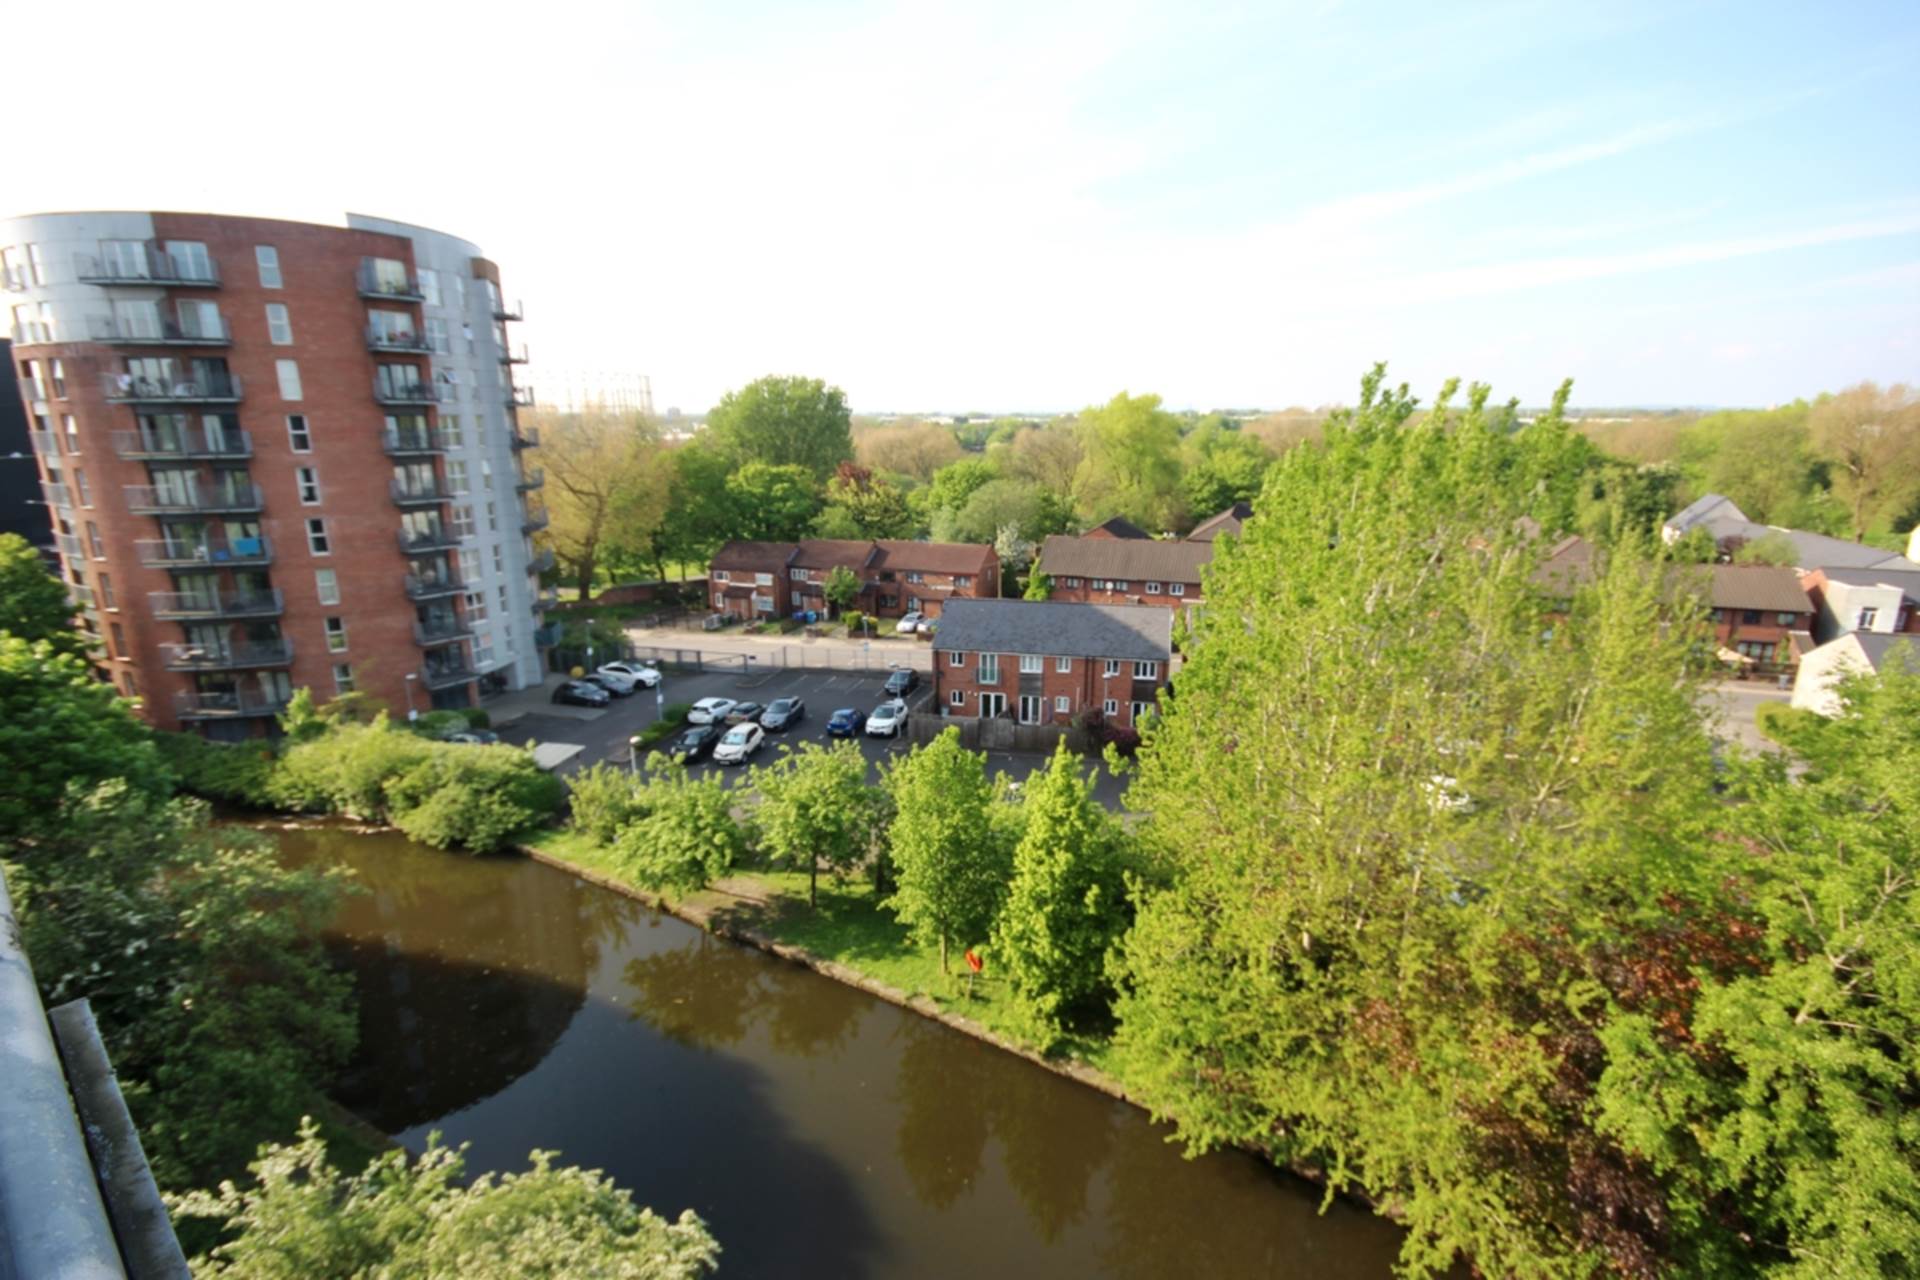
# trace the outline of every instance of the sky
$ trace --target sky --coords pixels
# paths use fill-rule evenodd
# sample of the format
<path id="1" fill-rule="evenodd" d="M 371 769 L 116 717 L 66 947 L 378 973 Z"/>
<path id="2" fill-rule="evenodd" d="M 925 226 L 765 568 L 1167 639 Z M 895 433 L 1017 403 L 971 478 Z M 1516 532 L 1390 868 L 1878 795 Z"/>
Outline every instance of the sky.
<path id="1" fill-rule="evenodd" d="M 348 209 L 433 226 L 479 243 L 524 305 L 535 386 L 542 368 L 648 374 L 658 407 L 703 412 L 725 391 L 768 373 L 818 376 L 845 389 L 856 412 L 1067 411 L 1128 389 L 1193 409 L 1350 403 L 1361 373 L 1380 360 L 1424 397 L 1453 375 L 1536 404 L 1569 376 L 1581 405 L 1766 405 L 1862 381 L 1920 381 L 1920 4 L 1910 3 L 1252 3 L 866 3 L 211 5 L 182 0 L 157 19 L 150 5 L 24 6 L 7 18 L 11 162 L 0 170 L 0 214 L 95 208 L 203 210 L 339 223 Z"/>

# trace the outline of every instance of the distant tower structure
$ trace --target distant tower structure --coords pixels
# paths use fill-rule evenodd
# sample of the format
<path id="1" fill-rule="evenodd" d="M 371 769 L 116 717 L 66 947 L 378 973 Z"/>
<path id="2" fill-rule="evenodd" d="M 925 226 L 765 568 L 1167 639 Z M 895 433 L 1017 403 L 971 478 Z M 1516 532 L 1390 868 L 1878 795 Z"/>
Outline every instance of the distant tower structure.
<path id="1" fill-rule="evenodd" d="M 542 368 L 538 375 L 536 404 L 567 414 L 591 408 L 652 416 L 654 411 L 650 380 L 647 375 L 615 371 L 551 369 Z"/>

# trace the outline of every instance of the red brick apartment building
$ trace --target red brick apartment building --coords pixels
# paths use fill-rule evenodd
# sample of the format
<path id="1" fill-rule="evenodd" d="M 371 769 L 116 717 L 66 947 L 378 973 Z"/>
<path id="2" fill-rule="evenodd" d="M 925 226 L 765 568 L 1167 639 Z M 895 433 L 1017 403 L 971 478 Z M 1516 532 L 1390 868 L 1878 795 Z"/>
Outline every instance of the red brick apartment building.
<path id="1" fill-rule="evenodd" d="M 833 569 L 844 566 L 859 578 L 862 588 L 850 608 L 880 617 L 900 617 L 916 610 L 931 618 L 941 617 L 948 601 L 957 598 L 991 598 L 999 595 L 1000 571 L 995 549 L 985 544 L 928 543 L 900 540 L 811 540 L 796 542 L 729 542 L 713 555 L 709 569 L 710 602 L 714 611 L 743 619 L 787 617 L 803 611 L 829 612 L 823 586 Z"/>
<path id="2" fill-rule="evenodd" d="M 1248 503 L 1239 503 L 1202 522 L 1180 541 L 1156 540 L 1124 518 L 1116 517 L 1078 536 L 1056 535 L 1045 538 L 1038 557 L 1038 568 L 1050 578 L 1049 602 L 1150 605 L 1190 611 L 1202 602 L 1202 571 L 1211 562 L 1215 537 L 1238 534 L 1253 511 Z"/>
<path id="3" fill-rule="evenodd" d="M 947 715 L 1012 718 L 1023 724 L 1066 724 L 1085 711 L 1100 712 L 1108 724 L 1132 728 L 1153 705 L 1172 674 L 1172 613 L 1159 607 L 967 599 L 949 602 L 935 645 L 935 702 Z"/>
<path id="4" fill-rule="evenodd" d="M 513 385 L 505 324 L 519 316 L 501 301 L 497 270 L 473 245 L 438 232 L 356 215 L 343 227 L 203 214 L 102 212 L 29 216 L 0 222 L 0 294 L 63 570 L 103 673 L 157 725 L 231 738 L 272 731 L 273 717 L 300 686 L 325 699 L 350 690 L 376 695 L 397 711 L 470 705 L 478 693 L 540 681 L 536 610 L 543 607 L 529 535 L 546 516 L 524 496 L 542 483 L 526 465 L 515 411 L 528 397 Z"/>

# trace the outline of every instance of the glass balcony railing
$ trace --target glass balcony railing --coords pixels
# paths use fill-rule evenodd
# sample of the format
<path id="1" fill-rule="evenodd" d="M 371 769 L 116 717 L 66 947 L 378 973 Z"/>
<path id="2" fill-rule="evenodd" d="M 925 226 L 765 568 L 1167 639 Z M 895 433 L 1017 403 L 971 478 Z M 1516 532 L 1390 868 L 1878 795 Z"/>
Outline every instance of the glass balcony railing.
<path id="1" fill-rule="evenodd" d="M 264 536 L 231 538 L 218 537 L 195 539 L 182 537 L 138 540 L 134 543 L 137 558 L 142 565 L 155 568 L 189 568 L 215 566 L 238 568 L 264 566 L 272 562 L 272 543 Z"/>
<path id="2" fill-rule="evenodd" d="M 424 301 L 425 297 L 418 278 L 411 274 L 398 274 L 384 272 L 375 266 L 372 259 L 362 260 L 356 278 L 358 291 L 361 297 L 384 300 Z"/>
<path id="3" fill-rule="evenodd" d="M 165 592 L 148 593 L 150 612 L 162 619 L 234 618 L 279 616 L 284 610 L 283 593 L 279 588 L 269 590 L 193 593 Z"/>
<path id="4" fill-rule="evenodd" d="M 503 301 L 496 301 L 492 313 L 492 318 L 498 321 L 520 322 L 523 318 L 523 304 L 517 301 L 510 306 Z"/>
<path id="5" fill-rule="evenodd" d="M 204 646 L 185 643 L 166 643 L 161 646 L 162 665 L 167 669 L 177 671 L 206 671 L 255 669 L 288 666 L 293 661 L 294 649 L 291 639 L 283 638 L 275 641 L 226 644 Z"/>
<path id="6" fill-rule="evenodd" d="M 465 585 L 457 573 L 448 570 L 440 573 L 426 574 L 410 573 L 403 578 L 404 590 L 409 599 L 420 600 L 449 596 L 464 593 Z"/>
<path id="7" fill-rule="evenodd" d="M 472 634 L 473 626 L 461 615 L 451 613 L 443 616 L 436 616 L 424 621 L 416 620 L 414 624 L 415 641 L 422 646 L 432 646 L 453 642 Z"/>
<path id="8" fill-rule="evenodd" d="M 509 347 L 502 348 L 499 359 L 500 363 L 508 365 L 529 363 L 530 358 L 527 349 L 524 344 L 517 349 Z"/>
<path id="9" fill-rule="evenodd" d="M 92 317 L 88 323 L 90 340 L 107 345 L 147 345 L 156 346 L 229 345 L 233 339 L 225 318 L 216 316 L 175 319 L 157 316 L 138 320 L 127 317 Z"/>
<path id="10" fill-rule="evenodd" d="M 102 382 L 103 393 L 108 401 L 118 403 L 148 403 L 171 404 L 194 403 L 238 403 L 242 397 L 241 380 L 235 375 L 215 373 L 198 375 L 184 374 L 170 379 L 139 377 L 127 374 L 109 375 Z"/>
<path id="11" fill-rule="evenodd" d="M 537 428 L 520 426 L 515 428 L 512 432 L 510 441 L 511 447 L 515 450 L 523 450 L 529 448 L 539 447 L 540 443 L 539 432 Z"/>
<path id="12" fill-rule="evenodd" d="M 451 549 L 459 546 L 463 539 L 449 528 L 441 527 L 422 531 L 399 530 L 397 536 L 402 554 L 422 554 Z"/>
<path id="13" fill-rule="evenodd" d="M 221 692 L 189 692 L 177 694 L 174 701 L 175 714 L 181 720 L 201 720 L 272 716 L 284 711 L 290 699 L 288 695 L 257 690 L 236 690 Z"/>
<path id="14" fill-rule="evenodd" d="M 53 459 L 58 456 L 57 437 L 51 432 L 29 431 L 29 438 L 34 452 L 44 458 Z"/>
<path id="15" fill-rule="evenodd" d="M 445 453 L 453 444 L 452 439 L 440 431 L 416 428 L 386 428 L 382 434 L 383 449 L 390 456 Z"/>
<path id="16" fill-rule="evenodd" d="M 529 468 L 522 472 L 516 480 L 515 489 L 520 492 L 524 492 L 543 487 L 544 483 L 544 470 L 539 468 Z"/>
<path id="17" fill-rule="evenodd" d="M 532 407 L 535 402 L 535 395 L 532 387 L 516 387 L 510 386 L 505 389 L 505 404 L 511 408 L 523 408 Z"/>
<path id="18" fill-rule="evenodd" d="M 56 546 L 61 555 L 71 562 L 79 562 L 87 559 L 87 548 L 79 536 L 71 534 L 55 534 Z"/>
<path id="19" fill-rule="evenodd" d="M 521 527 L 522 532 L 529 534 L 547 528 L 550 522 L 550 518 L 545 508 L 527 511 L 523 516 Z"/>
<path id="20" fill-rule="evenodd" d="M 53 327 L 49 322 L 17 322 L 11 326 L 11 339 L 14 346 L 21 346 L 52 343 L 55 339 Z"/>
<path id="21" fill-rule="evenodd" d="M 264 508 L 263 494 L 259 486 L 248 483 L 192 487 L 184 491 L 173 489 L 165 490 L 149 486 L 124 486 L 127 509 L 138 514 L 259 512 Z"/>
<path id="22" fill-rule="evenodd" d="M 390 379 L 376 379 L 373 390 L 374 400 L 385 405 L 436 405 L 441 399 L 438 388 L 431 382 L 425 379 L 410 382 Z"/>
<path id="23" fill-rule="evenodd" d="M 160 433 L 149 431 L 119 431 L 112 434 L 116 454 L 123 459 L 239 459 L 251 457 L 253 452 L 252 437 L 245 430 L 227 429 L 213 433 L 192 430 L 182 433 Z"/>
<path id="24" fill-rule="evenodd" d="M 431 343 L 422 332 L 414 331 L 395 331 L 383 329 L 377 326 L 368 326 L 365 332 L 368 350 L 379 352 L 398 352 L 428 354 L 432 352 Z"/>
<path id="25" fill-rule="evenodd" d="M 175 258 L 149 244 L 138 251 L 124 249 L 116 253 L 97 256 L 75 255 L 76 276 L 81 283 L 100 285 L 140 285 L 208 288 L 218 287 L 221 282 L 217 263 L 210 260 L 197 261 L 187 257 Z"/>
<path id="26" fill-rule="evenodd" d="M 435 477 L 428 480 L 403 481 L 398 479 L 391 480 L 389 488 L 392 501 L 402 506 L 438 503 L 446 501 L 451 495 L 441 478 Z"/>
<path id="27" fill-rule="evenodd" d="M 71 510 L 73 505 L 69 488 L 63 483 L 43 482 L 41 487 L 46 501 L 49 506 L 61 509 Z"/>
<path id="28" fill-rule="evenodd" d="M 428 689 L 434 690 L 447 688 L 473 680 L 478 674 L 463 658 L 458 661 L 449 660 L 440 662 L 430 661 L 423 663 L 421 669 L 421 679 Z"/>
<path id="29" fill-rule="evenodd" d="M 528 563 L 528 574 L 540 574 L 550 571 L 555 568 L 557 562 L 555 552 L 549 547 L 538 552 Z"/>

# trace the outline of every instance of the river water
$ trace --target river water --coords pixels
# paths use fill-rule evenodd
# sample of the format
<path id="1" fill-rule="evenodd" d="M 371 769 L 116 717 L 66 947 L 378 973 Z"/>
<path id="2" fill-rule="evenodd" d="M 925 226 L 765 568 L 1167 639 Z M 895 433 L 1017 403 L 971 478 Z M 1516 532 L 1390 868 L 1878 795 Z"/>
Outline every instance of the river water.
<path id="1" fill-rule="evenodd" d="M 732 1276 L 855 1277 L 1386 1277 L 1399 1243 L 1398 1229 L 1344 1203 L 1318 1213 L 1318 1191 L 1234 1152 L 1190 1160 L 1137 1110 L 830 979 L 714 937 L 626 898 L 528 860 L 444 854 L 394 835 L 322 829 L 277 832 L 290 861 L 350 865 L 368 892 L 352 897 L 328 934 L 329 947 L 359 978 L 362 1048 L 340 1100 L 413 1150 L 435 1129 L 452 1143 L 469 1143 L 471 1171 L 524 1169 L 529 1149 L 558 1149 L 563 1161 L 605 1170 L 642 1203 L 671 1216 L 691 1206 L 723 1243 L 722 1273 Z"/>

